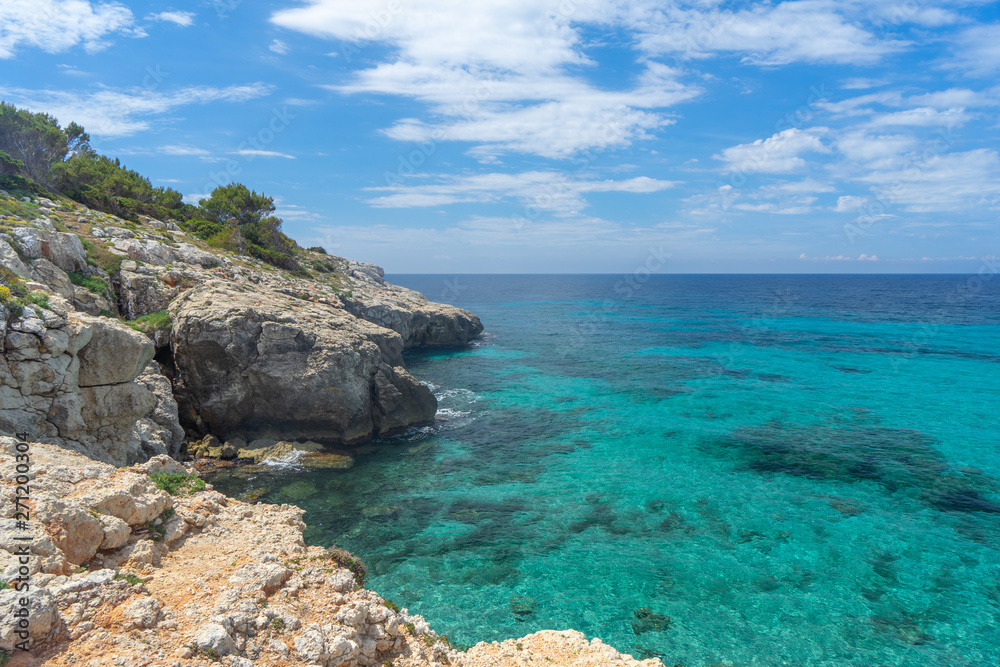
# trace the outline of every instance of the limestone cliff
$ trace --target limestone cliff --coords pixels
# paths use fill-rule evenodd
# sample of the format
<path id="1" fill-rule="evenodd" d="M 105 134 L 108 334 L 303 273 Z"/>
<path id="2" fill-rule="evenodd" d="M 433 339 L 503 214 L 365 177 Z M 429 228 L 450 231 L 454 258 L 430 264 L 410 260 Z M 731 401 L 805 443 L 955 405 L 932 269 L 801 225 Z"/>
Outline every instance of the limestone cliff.
<path id="1" fill-rule="evenodd" d="M 26 307 L 21 318 L 0 306 L 4 358 L 0 359 L 0 432 L 25 434 L 32 439 L 58 443 L 120 466 L 160 454 L 177 455 L 182 437 L 210 433 L 222 437 L 308 439 L 329 443 L 350 443 L 433 420 L 437 404 L 429 389 L 404 370 L 403 349 L 463 345 L 483 331 L 477 316 L 464 310 L 431 302 L 418 293 L 386 283 L 381 268 L 315 252 L 302 254 L 303 269 L 293 274 L 245 257 L 210 248 L 172 224 L 146 218 L 138 225 L 67 202 L 63 206 L 42 198 L 36 218 L 0 218 L 0 266 L 27 282 L 26 288 L 50 294 L 48 302 Z M 127 321 L 147 317 L 142 335 L 114 320 L 115 313 Z"/>

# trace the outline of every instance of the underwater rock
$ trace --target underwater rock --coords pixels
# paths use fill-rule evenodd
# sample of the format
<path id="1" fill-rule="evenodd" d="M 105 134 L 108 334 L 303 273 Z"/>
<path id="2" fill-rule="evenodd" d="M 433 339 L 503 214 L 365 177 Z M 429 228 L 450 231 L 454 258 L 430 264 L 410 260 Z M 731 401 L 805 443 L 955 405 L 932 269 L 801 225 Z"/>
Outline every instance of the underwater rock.
<path id="1" fill-rule="evenodd" d="M 400 512 L 398 506 L 378 505 L 365 507 L 361 511 L 362 515 L 368 518 L 380 518 L 394 516 Z"/>
<path id="2" fill-rule="evenodd" d="M 634 634 L 639 635 L 653 631 L 662 631 L 669 628 L 671 620 L 668 616 L 660 613 L 654 612 L 648 607 L 643 607 L 638 609 L 633 612 L 636 620 L 632 622 L 632 627 Z"/>
<path id="3" fill-rule="evenodd" d="M 509 606 L 511 612 L 518 621 L 523 621 L 529 616 L 534 614 L 537 603 L 535 599 L 527 596 L 516 595 L 511 598 Z"/>
<path id="4" fill-rule="evenodd" d="M 762 426 L 737 429 L 729 439 L 718 444 L 727 450 L 727 457 L 733 449 L 748 469 L 764 474 L 783 474 L 812 479 L 847 482 L 873 482 L 889 493 L 902 492 L 934 508 L 946 511 L 1000 513 L 1000 505 L 984 497 L 983 493 L 997 493 L 998 482 L 980 473 L 950 467 L 945 458 L 935 447 L 934 440 L 921 432 L 909 429 L 863 426 L 791 425 L 773 419 Z M 846 516 L 864 511 L 857 503 L 834 499 L 829 504 Z"/>

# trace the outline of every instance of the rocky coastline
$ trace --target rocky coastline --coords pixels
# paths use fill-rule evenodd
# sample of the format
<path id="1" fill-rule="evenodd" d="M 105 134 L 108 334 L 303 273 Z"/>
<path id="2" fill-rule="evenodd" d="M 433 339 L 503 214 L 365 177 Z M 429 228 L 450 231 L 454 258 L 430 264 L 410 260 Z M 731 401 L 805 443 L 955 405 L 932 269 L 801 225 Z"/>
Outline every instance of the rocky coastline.
<path id="1" fill-rule="evenodd" d="M 213 249 L 170 222 L 143 218 L 137 224 L 66 201 L 32 201 L 32 215 L 0 218 L 0 265 L 30 298 L 19 301 L 0 293 L 0 477 L 3 481 L 0 520 L 0 665 L 214 665 L 247 666 L 460 665 L 661 665 L 657 658 L 640 662 L 573 631 L 547 632 L 458 652 L 417 617 L 363 588 L 365 569 L 360 560 L 340 550 L 305 546 L 301 508 L 249 503 L 219 495 L 199 477 L 191 455 L 254 460 L 296 447 L 327 457 L 323 465 L 340 465 L 330 447 L 347 446 L 434 420 L 437 404 L 431 391 L 406 371 L 402 355 L 405 349 L 464 345 L 484 330 L 477 316 L 385 282 L 382 269 L 314 251 L 306 256 L 307 271 L 286 272 L 247 257 Z"/>

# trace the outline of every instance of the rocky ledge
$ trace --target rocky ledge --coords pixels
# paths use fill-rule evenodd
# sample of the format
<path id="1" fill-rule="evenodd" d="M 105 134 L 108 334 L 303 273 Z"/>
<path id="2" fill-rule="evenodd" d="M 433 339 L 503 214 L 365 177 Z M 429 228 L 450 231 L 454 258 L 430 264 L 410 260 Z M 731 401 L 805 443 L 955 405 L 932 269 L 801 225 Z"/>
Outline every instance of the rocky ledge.
<path id="1" fill-rule="evenodd" d="M 305 546 L 301 508 L 285 505 L 247 504 L 221 495 L 180 464 L 163 454 L 132 468 L 117 468 L 43 442 L 20 445 L 14 438 L 0 437 L 0 455 L 6 462 L 27 451 L 33 476 L 31 530 L 18 530 L 13 519 L 3 519 L 0 528 L 0 566 L 3 580 L 15 587 L 0 590 L 0 649 L 11 651 L 20 639 L 14 620 L 24 597 L 28 600 L 31 652 L 14 651 L 9 667 L 50 666 L 206 667 L 219 664 L 231 667 L 364 667 L 382 665 L 401 667 L 544 665 L 580 667 L 602 665 L 662 667 L 658 658 L 639 662 L 575 631 L 546 631 L 502 643 L 480 644 L 464 652 L 455 651 L 420 618 L 362 587 L 366 571 L 362 562 L 342 550 Z M 13 515 L 15 472 L 4 465 L 3 517 Z M 29 536 L 33 554 L 25 572 L 19 560 L 17 537 Z M 30 584 L 26 592 L 15 590 L 22 582 Z"/>

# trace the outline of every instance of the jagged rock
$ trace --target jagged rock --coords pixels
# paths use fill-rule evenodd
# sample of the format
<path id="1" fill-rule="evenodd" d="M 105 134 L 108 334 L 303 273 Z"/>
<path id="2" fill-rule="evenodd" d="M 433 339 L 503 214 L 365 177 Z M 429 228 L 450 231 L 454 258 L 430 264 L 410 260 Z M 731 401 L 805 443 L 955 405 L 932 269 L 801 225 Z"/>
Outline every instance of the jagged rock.
<path id="1" fill-rule="evenodd" d="M 28 595 L 13 589 L 0 590 L 0 618 L 5 619 L 0 625 L 0 648 L 12 653 L 16 644 L 24 639 L 17 634 L 22 629 L 30 639 L 29 646 L 33 646 L 44 641 L 49 633 L 58 627 L 60 618 L 55 598 L 45 589 L 33 591 Z M 13 621 L 21 609 L 20 600 L 25 597 L 29 600 L 27 620 L 27 628 L 19 628 Z"/>
<path id="2" fill-rule="evenodd" d="M 136 239 L 119 239 L 114 242 L 113 248 L 117 251 L 126 255 L 133 260 L 162 266 L 172 262 L 174 255 L 170 247 L 158 241 L 152 240 L 141 241 Z"/>
<path id="3" fill-rule="evenodd" d="M 60 268 L 68 272 L 79 271 L 87 268 L 86 252 L 79 238 L 73 234 L 42 230 L 26 227 L 16 227 L 13 232 L 27 256 L 34 258 L 43 258 L 47 259 Z"/>
<path id="4" fill-rule="evenodd" d="M 484 331 L 482 324 L 476 315 L 450 305 L 430 302 L 425 296 L 415 291 L 386 283 L 381 267 L 352 261 L 348 263 L 349 272 L 359 289 L 353 290 L 353 299 L 346 304 L 347 309 L 356 316 L 397 332 L 402 336 L 406 347 L 451 347 L 464 345 Z"/>
<path id="5" fill-rule="evenodd" d="M 275 563 L 252 563 L 244 566 L 229 578 L 229 583 L 239 588 L 243 594 L 251 594 L 261 592 L 267 596 L 273 595 L 291 576 L 292 572 L 287 568 Z"/>
<path id="6" fill-rule="evenodd" d="M 136 469 L 146 474 L 151 475 L 158 473 L 177 474 L 186 473 L 187 471 L 184 466 L 169 456 L 165 455 L 157 455 L 150 458 L 147 462 L 137 465 Z"/>
<path id="7" fill-rule="evenodd" d="M 101 520 L 93 516 L 83 507 L 53 499 L 35 500 L 34 518 L 43 525 L 52 542 L 64 555 L 69 562 L 75 565 L 81 564 L 93 557 L 104 540 L 105 532 Z"/>
<path id="8" fill-rule="evenodd" d="M 437 403 L 430 391 L 402 369 L 402 340 L 398 334 L 356 319 L 337 307 L 296 299 L 282 294 L 242 291 L 215 280 L 183 294 L 171 305 L 172 335 L 177 374 L 175 385 L 182 420 L 186 418 L 221 436 L 265 437 L 272 434 L 329 441 L 353 442 L 400 427 L 433 419 Z"/>
<path id="9" fill-rule="evenodd" d="M 96 316 L 103 312 L 111 311 L 111 305 L 106 298 L 89 290 L 82 286 L 75 286 L 71 298 L 74 308 L 85 313 Z"/>
<path id="10" fill-rule="evenodd" d="M 120 295 L 119 301 L 123 315 L 129 319 L 133 319 L 166 309 L 171 299 L 176 295 L 176 291 L 163 283 L 157 275 L 135 273 L 131 271 L 122 270 L 119 276 Z"/>
<path id="11" fill-rule="evenodd" d="M 73 299 L 76 287 L 71 281 L 67 273 L 46 259 L 40 258 L 31 262 L 31 271 L 35 280 L 45 285 L 54 292 L 67 299 Z"/>
<path id="12" fill-rule="evenodd" d="M 21 260 L 17 254 L 6 241 L 0 239 L 0 265 L 24 279 L 32 279 L 32 275 L 27 266 Z"/>
<path id="13" fill-rule="evenodd" d="M 163 615 L 161 607 L 159 603 L 155 598 L 147 597 L 137 600 L 123 609 L 123 616 L 133 622 L 133 627 L 142 628 L 144 629 L 154 627 Z"/>
<path id="14" fill-rule="evenodd" d="M 143 452 L 146 456 L 151 458 L 158 455 L 177 456 L 184 438 L 184 431 L 178 420 L 178 407 L 173 395 L 171 381 L 162 374 L 158 365 L 151 361 L 135 380 L 141 384 L 151 393 L 155 400 L 154 408 L 144 417 L 137 422 L 135 428 L 140 439 Z"/>
<path id="15" fill-rule="evenodd" d="M 10 322 L 0 363 L 0 420 L 0 431 L 11 433 L 28 433 L 31 437 L 57 443 L 100 459 L 123 464 L 136 461 L 142 456 L 140 442 L 134 431 L 134 425 L 157 405 L 157 398 L 142 384 L 133 381 L 152 354 L 152 344 L 146 337 L 114 320 L 67 312 L 62 298 L 54 295 L 50 297 L 50 310 L 35 306 L 25 308 L 22 318 Z"/>
<path id="16" fill-rule="evenodd" d="M 126 544 L 131 533 L 131 529 L 127 523 L 117 517 L 109 515 L 103 515 L 100 519 L 104 529 L 104 538 L 99 547 L 100 550 L 110 550 L 120 548 Z"/>
<path id="17" fill-rule="evenodd" d="M 219 655 L 228 655 L 233 653 L 236 648 L 235 644 L 231 636 L 229 635 L 224 626 L 218 623 L 211 622 L 204 624 L 197 629 L 191 638 L 191 643 L 199 648 L 213 650 Z"/>
<path id="18" fill-rule="evenodd" d="M 175 261 L 205 267 L 214 266 L 221 263 L 219 258 L 212 254 L 201 250 L 193 245 L 185 243 L 181 243 L 174 249 Z"/>

